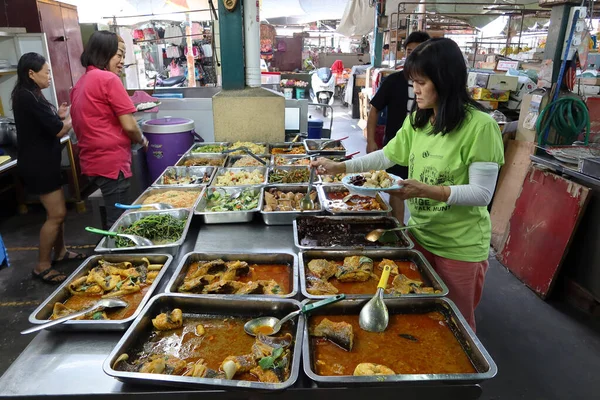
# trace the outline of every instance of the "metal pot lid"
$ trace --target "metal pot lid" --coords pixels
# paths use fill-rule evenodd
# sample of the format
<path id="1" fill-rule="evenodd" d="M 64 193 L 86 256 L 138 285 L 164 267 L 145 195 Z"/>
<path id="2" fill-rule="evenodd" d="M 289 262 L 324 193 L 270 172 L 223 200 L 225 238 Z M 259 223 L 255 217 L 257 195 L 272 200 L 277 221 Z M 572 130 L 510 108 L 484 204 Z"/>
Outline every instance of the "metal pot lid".
<path id="1" fill-rule="evenodd" d="M 155 119 L 146 121 L 142 124 L 142 128 L 143 132 L 148 133 L 163 134 L 180 133 L 194 130 L 195 126 L 193 120 L 185 118 L 164 117 L 164 118 Z"/>

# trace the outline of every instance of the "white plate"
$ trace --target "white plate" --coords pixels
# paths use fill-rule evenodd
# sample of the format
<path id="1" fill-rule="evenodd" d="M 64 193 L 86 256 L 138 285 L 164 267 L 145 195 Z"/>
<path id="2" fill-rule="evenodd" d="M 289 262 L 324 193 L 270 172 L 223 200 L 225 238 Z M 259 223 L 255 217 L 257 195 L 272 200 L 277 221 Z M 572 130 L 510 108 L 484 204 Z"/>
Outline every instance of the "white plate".
<path id="1" fill-rule="evenodd" d="M 160 103 L 162 102 L 155 102 L 151 103 L 154 105 L 150 106 L 147 106 L 143 108 L 139 108 L 140 105 L 144 103 L 136 104 L 137 112 L 141 112 L 145 111 L 150 110 L 162 104 Z M 149 101 L 148 103 L 150 103 Z"/>
<path id="2" fill-rule="evenodd" d="M 350 174 L 345 176 L 341 181 L 344 186 L 352 193 L 374 197 L 377 192 L 384 191 L 388 191 L 400 189 L 404 186 L 398 183 L 404 179 L 390 173 L 387 174 L 397 183 L 387 188 L 368 188 L 360 186 L 357 186 L 350 184 L 350 179 L 354 176 L 361 175 L 363 174 Z"/>

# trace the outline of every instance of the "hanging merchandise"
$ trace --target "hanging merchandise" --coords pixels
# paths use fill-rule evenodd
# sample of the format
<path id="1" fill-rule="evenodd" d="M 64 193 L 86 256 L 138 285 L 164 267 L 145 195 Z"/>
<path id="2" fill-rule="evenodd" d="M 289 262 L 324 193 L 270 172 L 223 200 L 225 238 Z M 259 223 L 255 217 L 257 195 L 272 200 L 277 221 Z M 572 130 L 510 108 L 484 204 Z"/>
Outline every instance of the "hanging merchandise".
<path id="1" fill-rule="evenodd" d="M 175 45 L 179 45 L 183 43 L 183 32 L 181 28 L 182 27 L 171 25 L 170 25 L 165 28 L 165 37 L 167 42 L 172 44 Z"/>
<path id="2" fill-rule="evenodd" d="M 197 46 L 193 46 L 192 48 L 193 56 L 194 59 L 198 59 L 200 56 L 200 50 Z M 186 46 L 184 49 L 184 54 L 187 58 L 188 52 L 188 50 Z"/>
<path id="3" fill-rule="evenodd" d="M 191 27 L 192 35 L 192 39 L 195 40 L 202 40 L 203 38 L 203 28 L 201 24 L 197 22 L 193 22 Z"/>
<path id="4" fill-rule="evenodd" d="M 212 46 L 209 44 L 202 44 L 201 48 L 205 58 L 211 58 L 213 57 Z"/>
<path id="5" fill-rule="evenodd" d="M 169 67 L 169 71 L 170 77 L 180 76 L 183 75 L 183 71 L 182 73 L 181 68 L 174 60 L 170 63 Z"/>
<path id="6" fill-rule="evenodd" d="M 149 41 L 158 39 L 158 36 L 156 32 L 153 28 L 144 28 L 143 31 L 144 36 L 144 40 L 148 40 Z"/>
<path id="7" fill-rule="evenodd" d="M 168 58 L 177 58 L 181 57 L 181 52 L 179 46 L 176 46 L 172 45 L 166 48 L 166 54 Z"/>
<path id="8" fill-rule="evenodd" d="M 135 41 L 136 40 L 144 40 L 144 33 L 142 29 L 134 29 L 132 34 Z"/>

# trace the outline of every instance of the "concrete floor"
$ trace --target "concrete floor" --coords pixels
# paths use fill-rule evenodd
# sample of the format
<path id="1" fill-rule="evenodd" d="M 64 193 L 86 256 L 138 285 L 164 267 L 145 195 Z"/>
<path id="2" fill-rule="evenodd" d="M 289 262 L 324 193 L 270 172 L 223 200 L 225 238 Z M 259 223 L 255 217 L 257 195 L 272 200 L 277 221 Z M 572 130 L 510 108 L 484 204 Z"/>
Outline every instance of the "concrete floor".
<path id="1" fill-rule="evenodd" d="M 553 400 L 598 398 L 600 387 L 600 323 L 592 320 L 559 300 L 542 301 L 491 256 L 482 300 L 477 312 L 478 336 L 498 365 L 499 373 L 495 378 L 483 384 L 483 399 L 534 399 Z M 34 206 L 26 216 L 13 216 L 0 220 L 0 232 L 8 248 L 12 267 L 0 270 L 0 326 L 4 327 L 0 340 L 0 375 L 4 372 L 34 336 L 22 336 L 18 333 L 28 326 L 27 319 L 36 306 L 52 292 L 55 287 L 30 278 L 37 255 L 37 236 L 44 217 L 43 209 Z M 78 250 L 91 253 L 97 238 L 82 229 L 92 221 L 91 213 L 78 214 L 70 208 L 66 225 L 67 244 L 80 247 Z M 332 137 L 352 136 L 344 142 L 349 151 L 364 151 L 366 144 L 361 131 L 348 113 L 350 109 L 336 107 Z M 60 270 L 68 274 L 78 266 L 76 262 L 61 266 Z"/>

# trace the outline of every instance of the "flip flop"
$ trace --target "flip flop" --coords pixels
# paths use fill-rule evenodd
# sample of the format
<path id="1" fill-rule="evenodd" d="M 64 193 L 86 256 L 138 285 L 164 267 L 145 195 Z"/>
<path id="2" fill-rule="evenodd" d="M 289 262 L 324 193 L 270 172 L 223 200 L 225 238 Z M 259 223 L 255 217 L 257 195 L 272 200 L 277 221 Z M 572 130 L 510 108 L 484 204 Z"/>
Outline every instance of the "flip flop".
<path id="1" fill-rule="evenodd" d="M 67 251 L 63 257 L 64 258 L 54 260 L 52 261 L 52 265 L 58 264 L 60 263 L 67 262 L 75 260 L 83 260 L 87 258 L 87 254 L 79 253 L 67 250 Z M 73 257 L 68 255 L 73 254 Z"/>
<path id="2" fill-rule="evenodd" d="M 59 284 L 63 282 L 67 277 L 66 275 L 49 267 L 43 271 L 38 273 L 34 269 L 32 272 L 33 277 L 41 280 L 44 282 L 54 284 Z M 47 276 L 50 274 L 52 276 Z M 54 272 L 54 274 L 51 273 Z"/>

